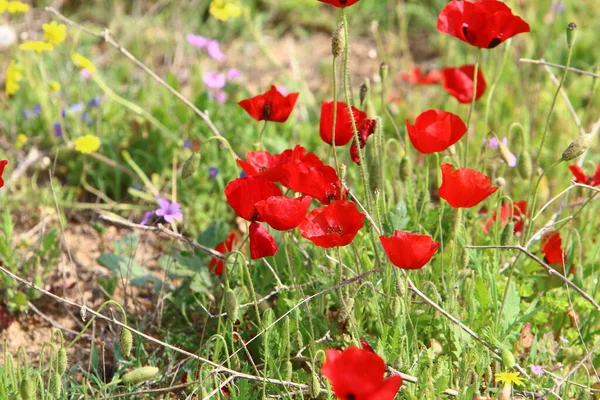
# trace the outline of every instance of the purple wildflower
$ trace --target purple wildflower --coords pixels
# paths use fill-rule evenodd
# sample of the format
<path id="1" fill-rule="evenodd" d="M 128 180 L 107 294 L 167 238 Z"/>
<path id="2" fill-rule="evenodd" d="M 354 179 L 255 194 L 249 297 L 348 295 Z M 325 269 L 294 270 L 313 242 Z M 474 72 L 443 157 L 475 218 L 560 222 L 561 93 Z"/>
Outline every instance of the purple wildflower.
<path id="1" fill-rule="evenodd" d="M 80 70 L 80 75 L 84 80 L 88 80 L 92 78 L 92 73 L 88 70 L 84 68 Z"/>
<path id="2" fill-rule="evenodd" d="M 212 40 L 207 47 L 207 51 L 209 56 L 214 59 L 218 61 L 222 61 L 225 59 L 225 55 L 222 52 L 220 48 L 219 42 L 215 40 Z"/>
<path id="3" fill-rule="evenodd" d="M 225 55 L 221 51 L 219 42 L 217 40 L 211 39 L 198 35 L 188 34 L 186 37 L 187 42 L 193 46 L 202 49 L 206 49 L 209 56 L 214 59 L 218 61 L 222 61 L 225 59 Z"/>
<path id="4" fill-rule="evenodd" d="M 205 37 L 199 35 L 189 34 L 186 37 L 187 42 L 191 45 L 198 48 L 206 48 L 211 40 Z"/>
<path id="5" fill-rule="evenodd" d="M 160 217 L 163 217 L 166 222 L 171 223 L 176 220 L 182 221 L 183 217 L 180 204 L 176 202 L 172 203 L 168 200 L 164 198 L 160 198 L 158 201 L 160 208 L 155 211 L 155 214 Z"/>
<path id="6" fill-rule="evenodd" d="M 90 114 L 88 113 L 83 113 L 81 116 L 81 120 L 89 126 L 92 125 L 92 118 Z"/>
<path id="7" fill-rule="evenodd" d="M 495 137 L 493 137 L 489 139 L 488 138 L 487 143 L 487 144 L 489 148 L 497 150 L 499 147 L 498 139 Z M 509 152 L 509 159 L 508 166 L 512 168 L 514 168 L 517 164 L 517 157 L 511 152 Z M 502 144 L 503 144 L 508 147 L 508 140 L 506 137 L 502 139 Z M 485 143 L 485 138 L 484 141 Z"/>
<path id="8" fill-rule="evenodd" d="M 142 225 L 147 225 L 151 217 L 155 215 L 156 211 L 154 209 L 153 211 L 149 211 L 145 213 L 143 218 L 141 222 L 139 223 Z"/>
<path id="9" fill-rule="evenodd" d="M 227 73 L 227 79 L 230 80 L 236 79 L 241 76 L 241 72 L 237 69 L 233 68 L 234 69 L 230 69 Z"/>
<path id="10" fill-rule="evenodd" d="M 210 99 L 215 99 L 221 104 L 225 103 L 226 99 L 227 99 L 227 95 L 226 93 L 222 91 L 219 91 L 215 93 L 209 92 L 209 94 L 208 95 Z"/>
<path id="11" fill-rule="evenodd" d="M 189 149 L 191 149 L 191 146 L 192 144 L 190 139 L 185 139 L 183 142 L 183 147 Z"/>
<path id="12" fill-rule="evenodd" d="M 101 103 L 102 100 L 100 96 L 95 96 L 92 100 L 88 102 L 88 107 L 93 108 L 98 107 Z"/>
<path id="13" fill-rule="evenodd" d="M 25 119 L 31 119 L 35 118 L 39 116 L 41 112 L 41 105 L 37 104 L 39 105 L 35 105 L 32 109 L 26 109 L 22 111 L 22 114 Z"/>
<path id="14" fill-rule="evenodd" d="M 55 137 L 60 138 L 63 136 L 62 127 L 59 122 L 55 122 L 53 125 L 53 132 Z"/>
<path id="15" fill-rule="evenodd" d="M 84 109 L 85 105 L 83 103 L 79 102 L 80 103 L 75 103 L 69 106 L 67 110 L 67 113 L 70 114 L 77 114 L 81 113 Z"/>
<path id="16" fill-rule="evenodd" d="M 571 342 L 566 338 L 564 336 L 560 336 L 560 338 L 559 338 L 561 342 L 567 344 Z"/>
<path id="17" fill-rule="evenodd" d="M 211 178 L 215 178 L 217 177 L 219 173 L 219 169 L 215 167 L 209 167 L 209 175 Z"/>
<path id="18" fill-rule="evenodd" d="M 539 375 L 543 375 L 545 372 L 542 366 L 541 365 L 537 365 L 531 364 L 529 367 L 532 373 L 539 376 Z"/>
<path id="19" fill-rule="evenodd" d="M 214 72 L 208 72 L 203 75 L 203 81 L 206 86 L 211 89 L 220 89 L 224 88 L 226 83 L 226 79 L 224 75 Z"/>

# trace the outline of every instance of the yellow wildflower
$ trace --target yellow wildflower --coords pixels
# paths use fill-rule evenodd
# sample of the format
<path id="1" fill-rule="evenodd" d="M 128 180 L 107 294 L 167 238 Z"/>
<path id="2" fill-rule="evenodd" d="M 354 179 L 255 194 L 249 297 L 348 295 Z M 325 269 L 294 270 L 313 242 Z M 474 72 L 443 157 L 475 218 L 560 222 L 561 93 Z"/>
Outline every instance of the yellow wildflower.
<path id="1" fill-rule="evenodd" d="M 53 94 L 58 92 L 61 90 L 61 86 L 59 82 L 55 81 L 52 81 L 49 83 L 50 91 Z"/>
<path id="2" fill-rule="evenodd" d="M 41 41 L 27 41 L 19 46 L 20 51 L 21 50 L 28 51 L 34 51 L 40 54 L 46 51 L 50 51 L 53 49 L 53 45 L 50 43 L 45 42 Z"/>
<path id="3" fill-rule="evenodd" d="M 49 24 L 43 24 L 44 36 L 43 36 L 45 40 L 53 45 L 58 45 L 65 41 L 67 35 L 66 26 L 63 24 L 57 24 L 54 20 Z"/>
<path id="4" fill-rule="evenodd" d="M 10 63 L 6 73 L 5 92 L 6 96 L 10 96 L 14 94 L 18 91 L 20 87 L 19 82 L 22 78 L 22 69 L 13 59 Z"/>
<path id="5" fill-rule="evenodd" d="M 87 154 L 97 151 L 100 147 L 101 143 L 99 138 L 94 135 L 86 135 L 76 139 L 74 143 L 75 143 L 75 150 L 79 151 L 80 153 Z"/>
<path id="6" fill-rule="evenodd" d="M 226 21 L 232 18 L 240 17 L 242 11 L 239 5 L 233 1 L 225 0 L 213 0 L 210 5 L 209 11 L 211 15 L 217 19 L 222 21 Z"/>
<path id="7" fill-rule="evenodd" d="M 95 66 L 90 60 L 83 56 L 78 53 L 73 53 L 72 56 L 72 60 L 75 65 L 80 68 L 88 70 L 91 74 L 95 73 L 96 72 L 96 68 Z"/>
<path id="8" fill-rule="evenodd" d="M 523 378 L 521 378 L 519 372 L 501 372 L 495 374 L 495 381 L 509 385 L 525 386 L 525 382 Z"/>
<path id="9" fill-rule="evenodd" d="M 15 146 L 17 149 L 21 149 L 23 146 L 28 140 L 27 136 L 22 133 L 21 133 L 17 135 Z"/>
<path id="10" fill-rule="evenodd" d="M 23 3 L 19 1 L 12 1 L 0 0 L 0 13 L 7 11 L 12 14 L 17 13 L 25 13 L 30 10 L 30 6 L 27 4 Z"/>

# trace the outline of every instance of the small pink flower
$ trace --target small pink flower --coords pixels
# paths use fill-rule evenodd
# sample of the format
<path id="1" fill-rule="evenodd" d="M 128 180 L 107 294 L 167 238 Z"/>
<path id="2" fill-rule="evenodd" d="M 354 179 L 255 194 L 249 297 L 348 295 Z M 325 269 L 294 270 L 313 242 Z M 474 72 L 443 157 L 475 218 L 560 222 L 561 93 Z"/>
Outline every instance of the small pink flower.
<path id="1" fill-rule="evenodd" d="M 225 75 L 214 72 L 208 72 L 203 75 L 203 81 L 206 86 L 211 89 L 221 89 L 225 87 L 226 81 Z"/>

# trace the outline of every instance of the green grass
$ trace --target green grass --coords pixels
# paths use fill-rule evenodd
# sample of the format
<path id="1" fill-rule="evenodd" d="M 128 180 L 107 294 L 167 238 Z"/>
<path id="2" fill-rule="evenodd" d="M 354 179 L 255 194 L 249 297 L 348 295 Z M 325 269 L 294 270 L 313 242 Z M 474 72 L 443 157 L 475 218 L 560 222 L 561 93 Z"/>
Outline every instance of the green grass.
<path id="1" fill-rule="evenodd" d="M 311 384 L 313 370 L 325 391 L 330 387 L 320 373 L 325 349 L 346 347 L 365 339 L 391 368 L 418 379 L 417 384 L 405 381 L 397 399 L 440 399 L 449 388 L 457 399 L 497 398 L 502 387 L 493 374 L 517 370 L 507 353 L 528 373 L 524 386 L 514 386 L 515 398 L 549 393 L 556 381 L 573 370 L 600 339 L 600 311 L 533 260 L 514 250 L 464 248 L 500 245 L 503 229 L 496 224 L 487 235 L 482 228 L 487 218 L 507 200 L 528 200 L 533 183 L 502 163 L 495 151 L 480 146 L 489 131 L 508 139 L 512 153 L 536 155 L 556 88 L 543 66 L 519 62 L 519 58 L 541 59 L 563 65 L 567 59 L 566 25 L 573 20 L 580 26 L 570 66 L 594 72 L 599 62 L 595 32 L 600 2 L 587 0 L 571 4 L 551 22 L 546 17 L 551 0 L 508 3 L 531 25 L 532 32 L 515 37 L 508 48 L 504 69 L 500 68 L 507 43 L 483 53 L 481 65 L 489 88 L 472 113 L 469 166 L 486 173 L 495 182 L 502 177 L 507 184 L 480 205 L 459 214 L 437 195 L 440 162 L 458 164 L 464 150 L 464 139 L 451 151 L 424 157 L 408 143 L 406 153 L 399 144 L 398 135 L 380 103 L 381 82 L 371 79 L 366 111 L 383 119 L 383 159 L 377 160 L 372 137 L 366 151 L 372 186 L 378 186 L 374 212 L 387 235 L 398 229 L 427 234 L 443 244 L 427 267 L 404 274 L 388 262 L 367 220 L 351 246 L 328 250 L 318 248 L 294 231 L 290 235 L 273 232 L 281 250 L 272 258 L 250 261 L 247 245 L 229 257 L 226 278 L 209 273 L 210 256 L 181 242 L 153 232 L 123 230 L 119 238 L 107 233 L 111 224 L 97 215 L 111 213 L 138 224 L 145 211 L 157 208 L 151 188 L 182 205 L 184 220 L 176 230 L 201 245 L 213 248 L 235 229 L 247 230 L 228 205 L 222 189 L 240 173 L 225 145 L 211 138 L 211 129 L 189 108 L 108 43 L 71 26 L 66 41 L 50 53 L 38 55 L 13 48 L 0 54 L 0 70 L 5 71 L 10 60 L 17 60 L 25 71 L 19 92 L 12 97 L 0 96 L 0 158 L 11 161 L 4 174 L 6 182 L 34 148 L 43 154 L 23 175 L 1 189 L 0 260 L 5 268 L 41 287 L 49 287 L 67 261 L 63 231 L 81 224 L 93 226 L 104 253 L 77 273 L 87 276 L 98 267 L 107 273 L 82 282 L 61 295 L 81 305 L 80 289 L 95 296 L 87 306 L 95 310 L 106 300 L 127 298 L 128 325 L 162 342 L 154 342 L 136 334 L 129 358 L 119 348 L 119 328 L 114 326 L 92 345 L 88 335 L 72 345 L 68 370 L 62 376 L 63 398 L 184 398 L 188 395 L 226 397 L 218 388 L 235 371 L 244 374 L 226 384 L 232 399 L 257 399 L 299 391 L 291 385 L 260 382 L 262 378 L 279 379 L 303 385 Z M 235 102 L 265 91 L 272 82 L 301 93 L 296 109 L 286 124 L 269 123 L 263 135 L 263 147 L 274 153 L 301 144 L 333 166 L 330 148 L 319 139 L 320 101 L 332 99 L 331 58 L 316 59 L 315 53 L 295 55 L 302 65 L 314 65 L 314 70 L 294 71 L 285 55 L 276 52 L 292 40 L 299 46 L 322 32 L 330 33 L 338 24 L 337 10 L 314 0 L 244 1 L 244 15 L 224 23 L 209 16 L 206 2 L 166 2 L 156 10 L 149 1 L 67 4 L 63 14 L 97 33 L 107 26 L 115 40 L 207 114 L 240 158 L 252 149 L 262 125 L 251 119 Z M 351 43 L 378 49 L 375 59 L 351 52 L 352 91 L 357 99 L 359 86 L 385 61 L 391 69 L 384 91 L 401 97 L 402 103 L 388 105 L 401 138 L 406 137 L 405 120 L 413 121 L 422 111 L 438 107 L 467 119 L 470 106 L 458 103 L 439 87 L 406 86 L 395 75 L 416 65 L 444 67 L 475 63 L 476 49 L 436 31 L 435 20 L 445 1 L 364 1 L 347 9 Z M 598 202 L 581 203 L 597 193 L 577 187 L 548 206 L 535 222 L 534 233 L 550 220 L 576 216 L 561 226 L 563 248 L 574 271 L 566 277 L 598 302 L 597 268 L 600 264 Z M 546 142 L 535 165 L 546 172 L 540 186 L 536 211 L 570 185 L 571 176 L 565 163 L 550 167 L 579 132 L 561 95 L 552 113 Z M 37 342 L 28 369 L 13 353 L 14 362 L 0 361 L 0 398 L 15 398 L 22 377 L 37 370 L 46 386 L 55 370 Z M 59 303 L 16 280 L 0 274 L 0 327 L 4 310 L 24 324 L 27 306 Z M 600 98 L 593 78 L 569 73 L 563 88 L 587 132 L 597 120 Z M 90 133 L 101 138 L 100 156 L 80 154 L 52 132 L 62 108 L 80 102 L 85 104 L 101 95 L 101 106 L 88 109 L 91 125 L 68 113 L 61 122 L 71 140 Z M 595 398 L 590 389 L 600 381 L 593 367 L 600 362 L 595 351 L 558 391 L 562 399 Z M 240 69 L 242 77 L 227 84 L 225 104 L 211 100 L 201 77 L 206 71 Z M 184 41 L 189 32 L 218 39 L 228 58 L 221 66 Z M 356 166 L 345 148 L 338 150 L 349 189 L 364 205 L 366 193 Z M 35 39 L 52 16 L 38 7 L 28 31 L 21 16 L 0 16 Z M 194 175 L 183 181 L 179 171 L 192 152 L 182 146 L 185 139 L 199 139 L 201 161 Z M 137 385 L 124 385 L 119 379 L 127 372 L 148 364 L 160 368 L 157 376 Z M 83 80 L 70 58 L 73 51 L 90 58 L 98 68 L 97 80 Z M 237 322 L 208 316 L 227 312 L 223 296 L 230 286 L 241 307 Z M 56 215 L 40 238 L 16 240 L 48 215 Z M 340 256 L 345 266 L 342 281 L 379 267 L 383 269 L 336 290 Z M 585 157 L 584 169 L 590 175 L 600 161 L 596 139 Z M 216 373 L 214 366 L 165 346 L 164 342 L 231 369 Z M 41 103 L 41 116 L 26 120 L 21 112 Z M 401 160 L 411 159 L 410 177 L 401 180 Z M 63 90 L 55 96 L 48 91 L 48 82 L 59 81 Z M 509 243 L 525 245 L 531 236 L 524 232 Z M 531 373 L 529 365 L 542 365 L 548 372 L 540 376 Z M 115 377 L 101 380 L 104 364 L 109 364 Z M 527 250 L 542 259 L 539 239 Z M 140 254 L 139 245 L 154 244 L 153 254 Z M 142 311 L 136 299 L 148 298 L 152 308 Z M 486 111 L 490 87 L 500 72 L 497 86 Z M 254 305 L 282 284 L 287 288 Z M 158 394 L 137 392 L 178 386 Z M 521 125 L 526 143 L 521 142 L 514 124 Z M 17 134 L 27 135 L 27 143 L 17 146 Z M 384 183 L 378 183 L 376 166 L 383 169 Z M 407 276 L 429 301 L 411 289 Z M 472 330 L 479 340 L 464 331 L 456 320 Z M 210 178 L 209 167 L 218 167 L 218 177 Z M 117 308 L 103 314 L 120 319 Z M 311 42 L 310 46 L 329 48 L 329 43 Z M 310 398 L 307 389 L 292 398 Z M 378 21 L 377 37 L 373 37 L 372 22 Z M 309 302 L 300 304 L 305 297 L 320 293 Z M 186 374 L 189 385 L 178 387 Z M 563 70 L 551 69 L 560 80 Z M 272 55 L 283 65 L 268 62 Z M 66 344 L 75 337 L 65 332 Z M 319 398 L 333 398 L 331 391 Z"/>

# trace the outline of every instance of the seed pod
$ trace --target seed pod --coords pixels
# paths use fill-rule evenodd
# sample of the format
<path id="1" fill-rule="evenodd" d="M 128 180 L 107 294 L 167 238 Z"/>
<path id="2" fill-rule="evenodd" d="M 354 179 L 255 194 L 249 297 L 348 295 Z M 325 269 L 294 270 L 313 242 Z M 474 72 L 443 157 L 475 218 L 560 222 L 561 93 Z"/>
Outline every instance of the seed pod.
<path id="1" fill-rule="evenodd" d="M 236 295 L 232 289 L 227 289 L 224 295 L 224 308 L 231 322 L 235 322 L 238 318 L 239 304 Z"/>
<path id="2" fill-rule="evenodd" d="M 196 172 L 199 167 L 200 163 L 200 155 L 194 151 L 186 160 L 183 165 L 181 174 L 181 178 L 184 180 L 192 176 Z"/>
<path id="3" fill-rule="evenodd" d="M 58 398 L 60 397 L 62 390 L 62 384 L 61 377 L 58 373 L 54 373 L 50 378 L 50 382 L 49 386 L 50 392 L 51 393 L 53 397 Z"/>
<path id="4" fill-rule="evenodd" d="M 380 64 L 380 77 L 382 82 L 385 82 L 389 72 L 389 65 L 384 62 Z"/>
<path id="5" fill-rule="evenodd" d="M 514 230 L 515 226 L 513 221 L 509 221 L 505 226 L 501 234 L 500 243 L 504 246 L 509 245 L 512 243 L 514 235 Z"/>
<path id="6" fill-rule="evenodd" d="M 66 350 L 64 347 L 60 347 L 57 354 L 57 373 L 61 376 L 64 374 L 67 368 L 68 364 L 68 362 Z"/>
<path id="7" fill-rule="evenodd" d="M 298 350 L 302 349 L 304 345 L 303 342 L 303 337 L 301 331 L 298 329 L 297 329 L 293 332 L 295 332 L 294 337 L 294 341 L 296 346 L 296 350 Z"/>
<path id="8" fill-rule="evenodd" d="M 567 27 L 566 34 L 568 47 L 571 48 L 574 44 L 577 37 L 577 26 L 574 22 L 570 22 Z"/>
<path id="9" fill-rule="evenodd" d="M 363 83 L 360 87 L 359 97 L 361 106 L 363 105 L 366 99 L 367 94 L 368 94 L 369 87 L 368 87 L 367 83 Z"/>
<path id="10" fill-rule="evenodd" d="M 592 138 L 591 134 L 582 134 L 572 142 L 562 154 L 561 161 L 570 161 L 582 155 L 586 151 L 588 150 L 591 145 Z"/>
<path id="11" fill-rule="evenodd" d="M 508 368 L 512 368 L 515 364 L 516 363 L 515 358 L 513 354 L 510 350 L 506 349 L 502 349 L 501 355 L 504 365 Z"/>
<path id="12" fill-rule="evenodd" d="M 505 178 L 501 177 L 497 177 L 495 180 L 496 185 L 500 187 L 504 187 L 506 186 L 506 182 Z"/>
<path id="13" fill-rule="evenodd" d="M 285 378 L 287 381 L 291 381 L 293 377 L 293 367 L 292 362 L 288 360 L 284 363 L 283 368 L 284 373 L 283 374 Z"/>
<path id="14" fill-rule="evenodd" d="M 126 374 L 121 378 L 122 382 L 126 384 L 130 384 L 134 385 L 151 379 L 160 371 L 157 367 L 147 366 L 145 367 L 138 368 Z"/>
<path id="15" fill-rule="evenodd" d="M 35 380 L 28 376 L 24 376 L 20 384 L 20 394 L 22 400 L 32 400 L 36 398 L 37 385 Z"/>
<path id="16" fill-rule="evenodd" d="M 520 175 L 523 179 L 527 180 L 531 179 L 533 172 L 532 161 L 530 153 L 527 151 L 523 151 L 520 155 L 518 161 L 518 165 L 517 165 Z"/>
<path id="17" fill-rule="evenodd" d="M 309 394 L 311 398 L 316 398 L 320 395 L 321 386 L 320 382 L 316 374 L 312 373 L 311 381 L 309 385 Z"/>
<path id="18" fill-rule="evenodd" d="M 402 181 L 406 181 L 410 176 L 411 175 L 412 167 L 410 159 L 406 156 L 405 156 L 401 159 L 400 166 L 400 178 Z"/>
<path id="19" fill-rule="evenodd" d="M 336 58 L 340 56 L 343 52 L 345 48 L 345 36 L 344 27 L 341 23 L 333 33 L 332 38 L 332 55 Z"/>
<path id="20" fill-rule="evenodd" d="M 402 300 L 400 297 L 396 296 L 392 298 L 391 306 L 391 311 L 392 315 L 394 318 L 398 318 L 401 313 L 402 309 Z"/>
<path id="21" fill-rule="evenodd" d="M 129 357 L 131 353 L 132 348 L 133 344 L 133 339 L 131 331 L 125 328 L 122 328 L 120 333 L 119 342 L 120 347 L 122 352 L 125 357 Z"/>

